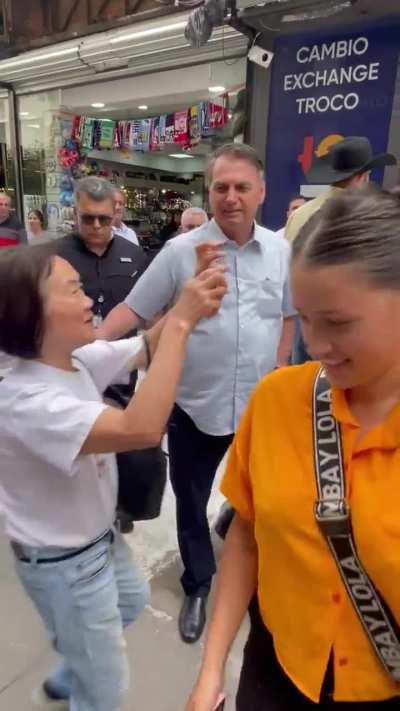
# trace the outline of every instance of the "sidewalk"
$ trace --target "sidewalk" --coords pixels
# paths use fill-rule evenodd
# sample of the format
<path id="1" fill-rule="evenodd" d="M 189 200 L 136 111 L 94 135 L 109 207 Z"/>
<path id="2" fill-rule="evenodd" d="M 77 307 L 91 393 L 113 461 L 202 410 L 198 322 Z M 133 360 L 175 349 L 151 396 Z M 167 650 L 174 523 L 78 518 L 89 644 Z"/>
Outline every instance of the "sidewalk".
<path id="1" fill-rule="evenodd" d="M 179 610 L 181 595 L 178 581 L 180 573 L 178 561 L 173 557 L 163 570 L 152 577 L 152 571 L 147 571 L 151 580 L 152 590 L 151 604 L 142 616 L 127 632 L 128 650 L 133 677 L 132 691 L 124 711 L 183 711 L 186 698 L 194 680 L 202 652 L 202 642 L 192 646 L 184 645 L 179 638 L 176 622 Z M 33 689 L 39 685 L 56 659 L 45 639 L 39 618 L 31 606 L 14 574 L 11 555 L 5 537 L 0 536 L 0 605 L 1 611 L 0 664 L 0 711 L 31 711 L 33 707 L 30 697 Z M 246 635 L 246 622 L 232 651 L 226 677 L 226 689 L 230 698 L 225 711 L 234 711 L 233 700 L 240 668 L 241 652 Z M 135 546 L 135 534 L 131 539 Z"/>

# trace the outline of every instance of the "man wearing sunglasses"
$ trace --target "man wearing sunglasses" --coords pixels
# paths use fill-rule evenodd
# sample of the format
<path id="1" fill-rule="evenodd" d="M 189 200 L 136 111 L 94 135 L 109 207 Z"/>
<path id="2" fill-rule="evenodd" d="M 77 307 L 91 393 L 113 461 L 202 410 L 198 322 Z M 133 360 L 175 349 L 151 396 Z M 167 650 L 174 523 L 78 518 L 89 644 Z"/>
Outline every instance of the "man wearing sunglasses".
<path id="1" fill-rule="evenodd" d="M 85 293 L 94 300 L 95 324 L 99 325 L 109 312 L 127 295 L 146 268 L 148 262 L 144 252 L 140 247 L 113 233 L 113 223 L 115 216 L 115 187 L 105 179 L 91 176 L 78 181 L 75 188 L 75 210 L 78 229 L 76 233 L 61 240 L 58 254 L 70 262 L 80 275 Z"/>

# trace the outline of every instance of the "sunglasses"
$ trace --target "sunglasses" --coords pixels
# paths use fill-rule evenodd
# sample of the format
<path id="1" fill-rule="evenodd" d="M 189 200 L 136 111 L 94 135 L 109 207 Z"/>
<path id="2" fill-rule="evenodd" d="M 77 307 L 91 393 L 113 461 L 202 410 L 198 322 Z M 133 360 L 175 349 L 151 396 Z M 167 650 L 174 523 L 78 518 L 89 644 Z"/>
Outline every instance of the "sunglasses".
<path id="1" fill-rule="evenodd" d="M 84 225 L 89 226 L 93 226 L 97 219 L 101 227 L 110 226 L 113 220 L 113 217 L 108 215 L 94 215 L 86 213 L 79 213 L 79 218 Z"/>

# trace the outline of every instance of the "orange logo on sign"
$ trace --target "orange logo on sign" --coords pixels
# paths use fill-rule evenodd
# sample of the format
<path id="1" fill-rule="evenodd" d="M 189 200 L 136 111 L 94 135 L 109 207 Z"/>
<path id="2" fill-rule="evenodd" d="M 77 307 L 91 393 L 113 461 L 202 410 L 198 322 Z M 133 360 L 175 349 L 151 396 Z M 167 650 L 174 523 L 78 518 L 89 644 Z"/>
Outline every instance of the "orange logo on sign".
<path id="1" fill-rule="evenodd" d="M 303 144 L 303 149 L 302 153 L 298 155 L 298 161 L 302 167 L 304 174 L 307 174 L 311 166 L 315 154 L 319 158 L 327 154 L 331 147 L 339 141 L 343 140 L 343 136 L 339 134 L 330 134 L 323 138 L 315 148 L 315 144 L 314 137 L 310 136 L 305 136 Z"/>

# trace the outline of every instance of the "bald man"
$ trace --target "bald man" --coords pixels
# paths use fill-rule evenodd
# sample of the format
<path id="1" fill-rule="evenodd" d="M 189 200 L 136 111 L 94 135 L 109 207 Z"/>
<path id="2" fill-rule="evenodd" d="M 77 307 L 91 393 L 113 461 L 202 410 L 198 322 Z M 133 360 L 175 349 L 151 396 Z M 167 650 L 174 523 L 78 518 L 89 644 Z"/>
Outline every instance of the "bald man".
<path id="1" fill-rule="evenodd" d="M 189 232 L 194 229 L 200 226 L 208 221 L 208 216 L 206 212 L 201 208 L 197 207 L 189 207 L 182 213 L 181 220 L 181 226 L 178 234 Z"/>

